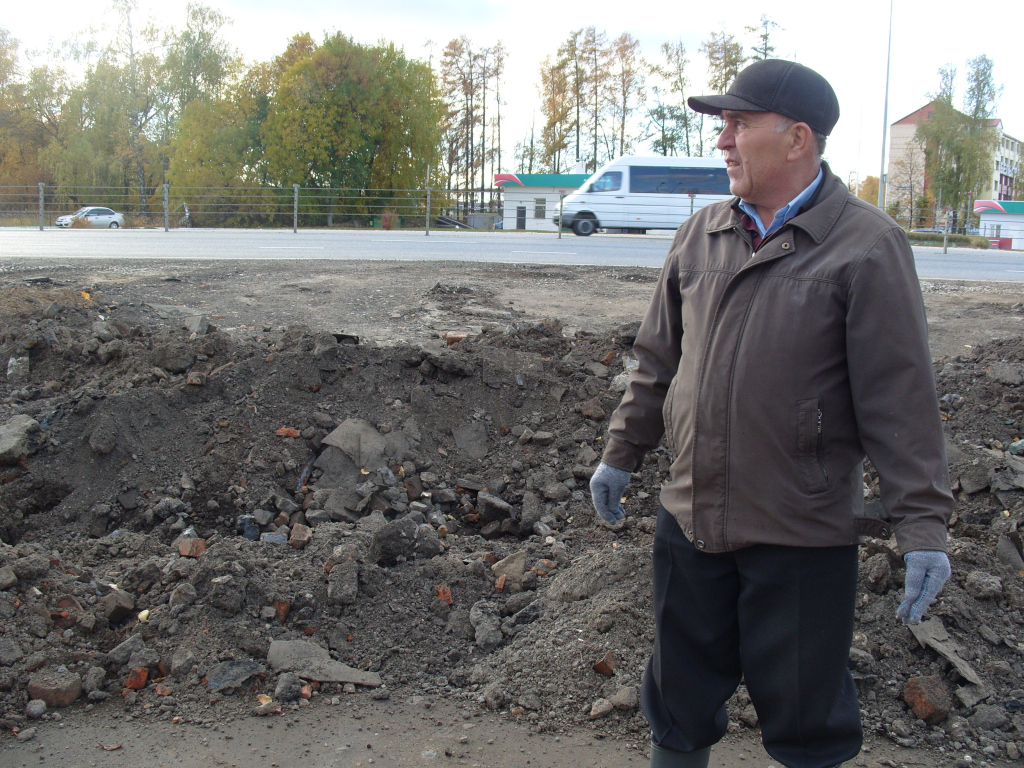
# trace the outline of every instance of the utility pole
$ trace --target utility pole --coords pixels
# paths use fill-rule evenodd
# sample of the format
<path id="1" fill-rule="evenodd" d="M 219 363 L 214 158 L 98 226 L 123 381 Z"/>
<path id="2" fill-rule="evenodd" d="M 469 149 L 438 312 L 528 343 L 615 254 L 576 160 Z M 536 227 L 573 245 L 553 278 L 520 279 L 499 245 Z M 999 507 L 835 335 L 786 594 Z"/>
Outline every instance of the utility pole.
<path id="1" fill-rule="evenodd" d="M 885 199 L 886 165 L 886 141 L 888 126 L 887 119 L 889 84 L 891 60 L 891 48 L 893 5 L 894 0 L 890 0 L 890 12 L 887 57 L 885 95 L 883 111 L 883 125 L 881 159 L 881 168 L 879 178 L 878 207 L 884 211 Z"/>

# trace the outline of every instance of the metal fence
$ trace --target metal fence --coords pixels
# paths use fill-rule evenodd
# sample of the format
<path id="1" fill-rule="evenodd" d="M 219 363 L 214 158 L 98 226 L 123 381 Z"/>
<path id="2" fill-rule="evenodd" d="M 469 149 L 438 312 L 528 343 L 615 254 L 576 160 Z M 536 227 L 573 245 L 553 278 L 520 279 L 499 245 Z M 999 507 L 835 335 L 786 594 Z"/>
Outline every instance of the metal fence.
<path id="1" fill-rule="evenodd" d="M 500 217 L 500 190 L 425 189 L 409 190 L 273 187 L 190 188 L 161 185 L 140 192 L 122 187 L 72 187 L 41 184 L 35 186 L 0 186 L 0 225 L 53 226 L 59 216 L 71 214 L 82 208 L 97 206 L 108 207 L 123 215 L 127 227 L 204 227 L 311 228 L 334 227 L 369 228 L 428 228 L 432 226 L 466 226 L 475 213 L 496 213 Z"/>

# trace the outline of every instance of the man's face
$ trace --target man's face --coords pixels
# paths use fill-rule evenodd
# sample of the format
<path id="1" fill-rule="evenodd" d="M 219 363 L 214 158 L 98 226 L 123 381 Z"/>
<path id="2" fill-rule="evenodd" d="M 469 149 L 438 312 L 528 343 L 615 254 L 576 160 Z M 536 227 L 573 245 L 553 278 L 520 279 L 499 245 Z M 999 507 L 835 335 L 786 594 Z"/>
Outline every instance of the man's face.
<path id="1" fill-rule="evenodd" d="M 791 146 L 789 129 L 781 132 L 776 130 L 780 116 L 771 112 L 738 111 L 724 110 L 722 116 L 724 127 L 717 141 L 717 148 L 723 151 L 729 177 L 731 193 L 755 205 L 770 205 L 775 202 L 778 190 L 788 188 L 785 182 L 787 173 L 793 172 L 787 166 L 787 155 Z"/>

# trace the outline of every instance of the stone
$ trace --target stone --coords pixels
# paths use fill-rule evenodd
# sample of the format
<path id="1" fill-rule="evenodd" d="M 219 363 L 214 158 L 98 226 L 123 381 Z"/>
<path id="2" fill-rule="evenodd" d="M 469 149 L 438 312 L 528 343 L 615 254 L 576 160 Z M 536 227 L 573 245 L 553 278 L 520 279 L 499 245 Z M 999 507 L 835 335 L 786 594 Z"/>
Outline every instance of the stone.
<path id="1" fill-rule="evenodd" d="M 307 525 L 311 528 L 315 528 L 322 524 L 331 522 L 332 520 L 330 513 L 323 509 L 317 510 L 307 510 L 305 514 Z"/>
<path id="2" fill-rule="evenodd" d="M 526 567 L 527 555 L 526 551 L 518 551 L 497 562 L 491 566 L 492 572 L 496 578 L 505 577 L 505 589 L 514 592 L 521 590 Z"/>
<path id="3" fill-rule="evenodd" d="M 112 452 L 116 446 L 118 441 L 118 431 L 116 426 L 111 419 L 102 416 L 93 428 L 88 441 L 90 446 L 97 454 L 106 455 Z"/>
<path id="4" fill-rule="evenodd" d="M 186 648 L 178 647 L 171 656 L 170 670 L 172 675 L 177 678 L 181 678 L 188 674 L 196 663 L 196 658 L 193 652 Z"/>
<path id="5" fill-rule="evenodd" d="M 103 689 L 106 681 L 106 670 L 101 667 L 93 666 L 88 669 L 83 679 L 83 689 L 86 694 L 90 694 L 95 691 Z"/>
<path id="6" fill-rule="evenodd" d="M 28 355 L 12 355 L 7 361 L 7 381 L 12 384 L 19 384 L 24 381 L 28 381 L 31 370 Z"/>
<path id="7" fill-rule="evenodd" d="M 259 540 L 260 534 L 260 525 L 254 515 L 241 515 L 236 522 L 236 531 L 246 539 L 250 541 L 255 541 Z"/>
<path id="8" fill-rule="evenodd" d="M 878 553 L 867 558 L 861 566 L 860 574 L 864 584 L 870 591 L 880 594 L 886 593 L 892 584 L 892 567 L 888 556 L 884 553 Z"/>
<path id="9" fill-rule="evenodd" d="M 542 490 L 542 494 L 546 500 L 556 502 L 563 502 L 568 500 L 571 496 L 571 492 L 565 484 L 554 480 L 553 482 L 546 484 Z"/>
<path id="10" fill-rule="evenodd" d="M 485 707 L 493 711 L 501 710 L 508 705 L 511 700 L 510 696 L 502 687 L 500 683 L 496 681 L 491 683 L 484 688 L 481 695 L 481 699 Z"/>
<path id="11" fill-rule="evenodd" d="M 609 701 L 617 710 L 627 712 L 635 710 L 639 704 L 638 692 L 636 688 L 631 686 L 626 686 L 618 690 L 609 700 Z"/>
<path id="12" fill-rule="evenodd" d="M 168 606 L 172 616 L 178 616 L 187 607 L 196 601 L 197 597 L 197 591 L 191 583 L 187 582 L 183 582 L 174 588 L 169 597 Z"/>
<path id="13" fill-rule="evenodd" d="M 276 532 L 272 533 L 267 532 L 260 535 L 260 541 L 264 543 L 282 546 L 288 544 L 288 537 L 282 534 Z"/>
<path id="14" fill-rule="evenodd" d="M 82 693 L 82 678 L 76 673 L 62 672 L 53 669 L 40 672 L 30 678 L 27 688 L 28 695 L 33 699 L 42 699 L 48 707 L 55 708 L 68 706 L 78 699 Z"/>
<path id="15" fill-rule="evenodd" d="M 47 713 L 47 703 L 41 699 L 32 699 L 26 704 L 25 715 L 31 719 L 38 719 Z"/>
<path id="16" fill-rule="evenodd" d="M 206 551 L 206 541 L 201 538 L 187 538 L 179 540 L 178 545 L 178 552 L 181 557 L 198 558 Z"/>
<path id="17" fill-rule="evenodd" d="M 522 505 L 522 509 L 519 520 L 521 529 L 525 531 L 532 531 L 534 524 L 540 521 L 546 511 L 543 503 L 539 496 L 532 491 L 528 491 L 523 494 Z"/>
<path id="18" fill-rule="evenodd" d="M 110 624 L 115 625 L 119 624 L 131 615 L 135 606 L 135 602 L 131 595 L 119 589 L 114 589 L 99 601 L 100 610 Z"/>
<path id="19" fill-rule="evenodd" d="M 1020 386 L 1024 381 L 1020 370 L 1015 366 L 1006 363 L 996 362 L 990 364 L 986 369 L 986 374 L 997 383 L 1008 386 Z"/>
<path id="20" fill-rule="evenodd" d="M 18 578 L 10 566 L 0 567 L 0 591 L 9 589 L 15 586 L 18 582 Z"/>
<path id="21" fill-rule="evenodd" d="M 408 516 L 382 525 L 373 535 L 373 559 L 378 563 L 395 564 L 400 556 L 406 560 L 411 560 L 417 557 L 430 558 L 443 551 L 437 531 L 428 524 L 418 524 Z"/>
<path id="22" fill-rule="evenodd" d="M 976 729 L 981 730 L 993 730 L 1004 726 L 1010 721 L 1004 708 L 999 705 L 980 705 L 973 715 L 968 718 L 968 722 Z"/>
<path id="23" fill-rule="evenodd" d="M 530 441 L 535 444 L 542 446 L 546 446 L 550 445 L 554 442 L 555 436 L 552 432 L 544 431 L 537 431 L 532 436 Z"/>
<path id="24" fill-rule="evenodd" d="M 143 639 L 140 635 L 134 635 L 124 641 L 106 654 L 106 658 L 108 665 L 122 666 L 128 663 L 133 654 L 145 649 L 145 643 Z"/>
<path id="25" fill-rule="evenodd" d="M 589 716 L 591 720 L 599 719 L 607 716 L 615 711 L 615 707 L 608 699 L 600 698 L 594 701 L 590 709 Z"/>
<path id="26" fill-rule="evenodd" d="M 230 614 L 237 614 L 242 610 L 245 600 L 246 580 L 229 575 L 225 575 L 210 579 L 210 591 L 208 597 L 210 604 Z"/>
<path id="27" fill-rule="evenodd" d="M 288 544 L 296 549 L 304 549 L 312 538 L 312 530 L 308 525 L 296 524 L 292 529 L 289 537 Z"/>
<path id="28" fill-rule="evenodd" d="M 365 419 L 349 418 L 321 440 L 323 444 L 338 448 L 359 468 L 373 471 L 386 464 L 384 456 L 385 450 L 385 441 L 374 425 Z"/>
<path id="29" fill-rule="evenodd" d="M 284 672 L 279 677 L 274 692 L 274 699 L 281 701 L 295 701 L 301 696 L 304 683 L 300 676 L 291 672 Z"/>
<path id="30" fill-rule="evenodd" d="M 174 374 L 184 373 L 187 369 L 193 365 L 196 359 L 194 355 L 190 353 L 184 344 L 167 344 L 157 346 L 153 351 L 150 363 L 154 366 Z"/>
<path id="31" fill-rule="evenodd" d="M 30 581 L 42 578 L 48 574 L 49 568 L 49 559 L 38 554 L 31 554 L 29 556 L 13 560 L 10 566 L 15 576 L 21 581 Z"/>
<path id="32" fill-rule="evenodd" d="M 378 673 L 355 669 L 332 659 L 327 650 L 309 642 L 300 640 L 271 642 L 267 657 L 268 664 L 277 672 L 292 671 L 304 679 L 325 682 L 351 683 L 371 687 L 378 687 L 383 683 Z"/>
<path id="33" fill-rule="evenodd" d="M 35 419 L 19 413 L 0 425 L 0 465 L 15 465 L 33 453 L 32 442 L 30 436 L 39 431 L 40 425 Z"/>
<path id="34" fill-rule="evenodd" d="M 535 712 L 540 710 L 542 707 L 542 702 L 537 692 L 529 691 L 520 696 L 517 703 L 526 710 Z"/>
<path id="35" fill-rule="evenodd" d="M 590 400 L 582 404 L 579 408 L 580 414 L 586 418 L 595 421 L 601 421 L 605 419 L 607 415 L 603 407 L 599 398 L 595 397 Z"/>
<path id="36" fill-rule="evenodd" d="M 208 669 L 206 675 L 207 687 L 210 692 L 228 691 L 247 692 L 248 684 L 252 682 L 256 676 L 264 672 L 264 667 L 259 663 L 252 661 L 235 661 L 217 663 Z"/>
<path id="37" fill-rule="evenodd" d="M 1024 570 L 1024 559 L 1013 540 L 1005 535 L 1000 535 L 997 545 L 996 554 L 999 561 L 1018 572 Z M 0 577 L 0 584 L 2 584 L 2 577 Z"/>
<path id="38" fill-rule="evenodd" d="M 970 465 L 961 472 L 959 479 L 962 492 L 969 495 L 975 494 L 988 489 L 990 485 L 990 479 L 988 470 L 984 466 L 978 465 Z"/>
<path id="39" fill-rule="evenodd" d="M 328 602 L 334 605 L 354 605 L 358 596 L 359 564 L 350 560 L 334 564 L 328 578 L 328 589 L 327 594 Z"/>
<path id="40" fill-rule="evenodd" d="M 11 666 L 25 657 L 22 649 L 17 642 L 10 638 L 6 637 L 0 637 L 0 666 Z"/>
<path id="41" fill-rule="evenodd" d="M 19 731 L 16 737 L 19 742 L 26 742 L 34 739 L 37 734 L 37 728 L 32 727 L 30 728 L 26 728 Z"/>
<path id="42" fill-rule="evenodd" d="M 748 704 L 740 713 L 738 717 L 740 722 L 749 728 L 756 728 L 760 722 L 755 708 L 752 704 Z"/>
<path id="43" fill-rule="evenodd" d="M 467 459 L 473 461 L 479 461 L 485 458 L 488 452 L 488 437 L 486 423 L 479 421 L 474 421 L 453 429 L 452 433 L 460 453 Z"/>
<path id="44" fill-rule="evenodd" d="M 114 340 L 107 343 L 103 344 L 97 349 L 96 354 L 100 363 L 104 365 L 108 364 L 111 360 L 118 359 L 124 356 L 125 350 L 124 342 L 118 340 Z"/>
<path id="45" fill-rule="evenodd" d="M 598 378 L 605 378 L 609 375 L 610 371 L 609 367 L 600 362 L 594 361 L 584 364 L 584 370 L 589 374 Z"/>
<path id="46" fill-rule="evenodd" d="M 981 600 L 996 598 L 1002 594 L 1003 590 L 1001 579 L 984 571 L 976 570 L 969 573 L 964 584 L 965 590 L 974 598 Z"/>
<path id="47" fill-rule="evenodd" d="M 916 718 L 922 720 L 929 725 L 937 725 L 947 718 L 952 706 L 951 698 L 941 676 L 934 675 L 910 678 L 904 687 L 903 694 L 904 700 L 912 710 Z"/>
<path id="48" fill-rule="evenodd" d="M 502 520 L 513 516 L 514 512 L 512 505 L 500 498 L 492 494 L 483 491 L 478 494 L 476 507 L 477 512 L 480 516 L 480 521 L 485 523 L 497 520 Z"/>
<path id="49" fill-rule="evenodd" d="M 501 628 L 501 620 L 499 608 L 490 601 L 482 600 L 475 603 L 471 608 L 469 614 L 469 619 L 474 631 L 474 638 L 475 644 L 486 652 L 492 651 L 502 643 L 504 638 Z"/>

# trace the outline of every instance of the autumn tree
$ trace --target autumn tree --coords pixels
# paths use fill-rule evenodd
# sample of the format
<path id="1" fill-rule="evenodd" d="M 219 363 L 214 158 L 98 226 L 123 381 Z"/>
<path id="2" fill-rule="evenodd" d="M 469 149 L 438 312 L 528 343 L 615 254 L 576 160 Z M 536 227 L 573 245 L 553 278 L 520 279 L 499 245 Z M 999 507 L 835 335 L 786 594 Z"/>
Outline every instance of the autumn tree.
<path id="1" fill-rule="evenodd" d="M 992 174 L 991 161 L 998 138 L 995 129 L 990 123 L 999 91 L 994 82 L 992 63 L 985 55 L 968 61 L 968 86 L 962 111 L 954 107 L 956 70 L 951 64 L 939 69 L 940 85 L 938 92 L 932 95 L 930 116 L 916 126 L 925 146 L 925 166 L 933 194 L 939 206 L 955 211 L 963 222 L 971 216 L 972 201 L 987 192 Z"/>
<path id="2" fill-rule="evenodd" d="M 233 75 L 240 69 L 241 57 L 224 39 L 223 30 L 230 24 L 230 20 L 219 12 L 201 4 L 188 3 L 185 29 L 169 36 L 164 64 L 170 92 L 179 113 L 195 100 L 212 101 L 220 96 Z"/>
<path id="3" fill-rule="evenodd" d="M 37 162 L 38 151 L 45 142 L 45 136 L 32 119 L 22 75 L 18 42 L 6 29 L 0 28 L 0 185 L 23 185 L 44 180 Z"/>
<path id="4" fill-rule="evenodd" d="M 757 25 L 744 27 L 745 31 L 755 36 L 756 42 L 751 48 L 752 60 L 766 60 L 774 57 L 776 48 L 772 42 L 772 36 L 775 30 L 782 29 L 780 25 L 769 18 L 766 13 L 762 15 Z"/>
<path id="5" fill-rule="evenodd" d="M 612 67 L 612 114 L 617 124 L 612 143 L 611 156 L 628 154 L 632 148 L 633 137 L 627 127 L 631 117 L 645 97 L 644 90 L 644 71 L 646 67 L 639 53 L 639 42 L 628 33 L 623 33 L 613 42 L 611 51 Z"/>
<path id="6" fill-rule="evenodd" d="M 724 32 L 711 32 L 708 39 L 701 44 L 700 51 L 707 57 L 708 87 L 714 94 L 725 94 L 746 61 L 741 44 L 733 36 Z"/>
<path id="7" fill-rule="evenodd" d="M 574 158 L 567 158 L 565 153 L 569 146 L 569 141 L 578 124 L 574 118 L 574 112 L 577 106 L 572 87 L 572 63 L 563 59 L 553 60 L 549 56 L 541 66 L 540 74 L 541 78 L 540 89 L 541 100 L 540 109 L 545 118 L 545 122 L 541 132 L 541 143 L 540 154 L 541 164 L 551 173 L 562 173 Z"/>
<path id="8" fill-rule="evenodd" d="M 879 184 L 879 178 L 876 176 L 867 176 L 861 181 L 856 190 L 850 190 L 855 192 L 859 198 L 873 205 L 877 204 Z"/>
<path id="9" fill-rule="evenodd" d="M 422 182 L 427 164 L 434 161 L 443 106 L 432 94 L 430 69 L 424 63 L 407 59 L 393 44 L 363 46 L 340 34 L 333 34 L 306 56 L 298 58 L 284 69 L 274 92 L 262 130 L 269 178 L 278 185 L 298 184 L 310 187 L 339 187 L 388 190 L 416 188 Z"/>
<path id="10" fill-rule="evenodd" d="M 895 216 L 908 230 L 918 225 L 917 219 L 923 212 L 922 200 L 924 196 L 925 172 L 925 156 L 923 143 L 920 137 L 915 137 L 908 144 L 904 153 L 893 165 L 892 176 L 887 180 L 892 193 L 889 198 L 889 207 Z"/>

